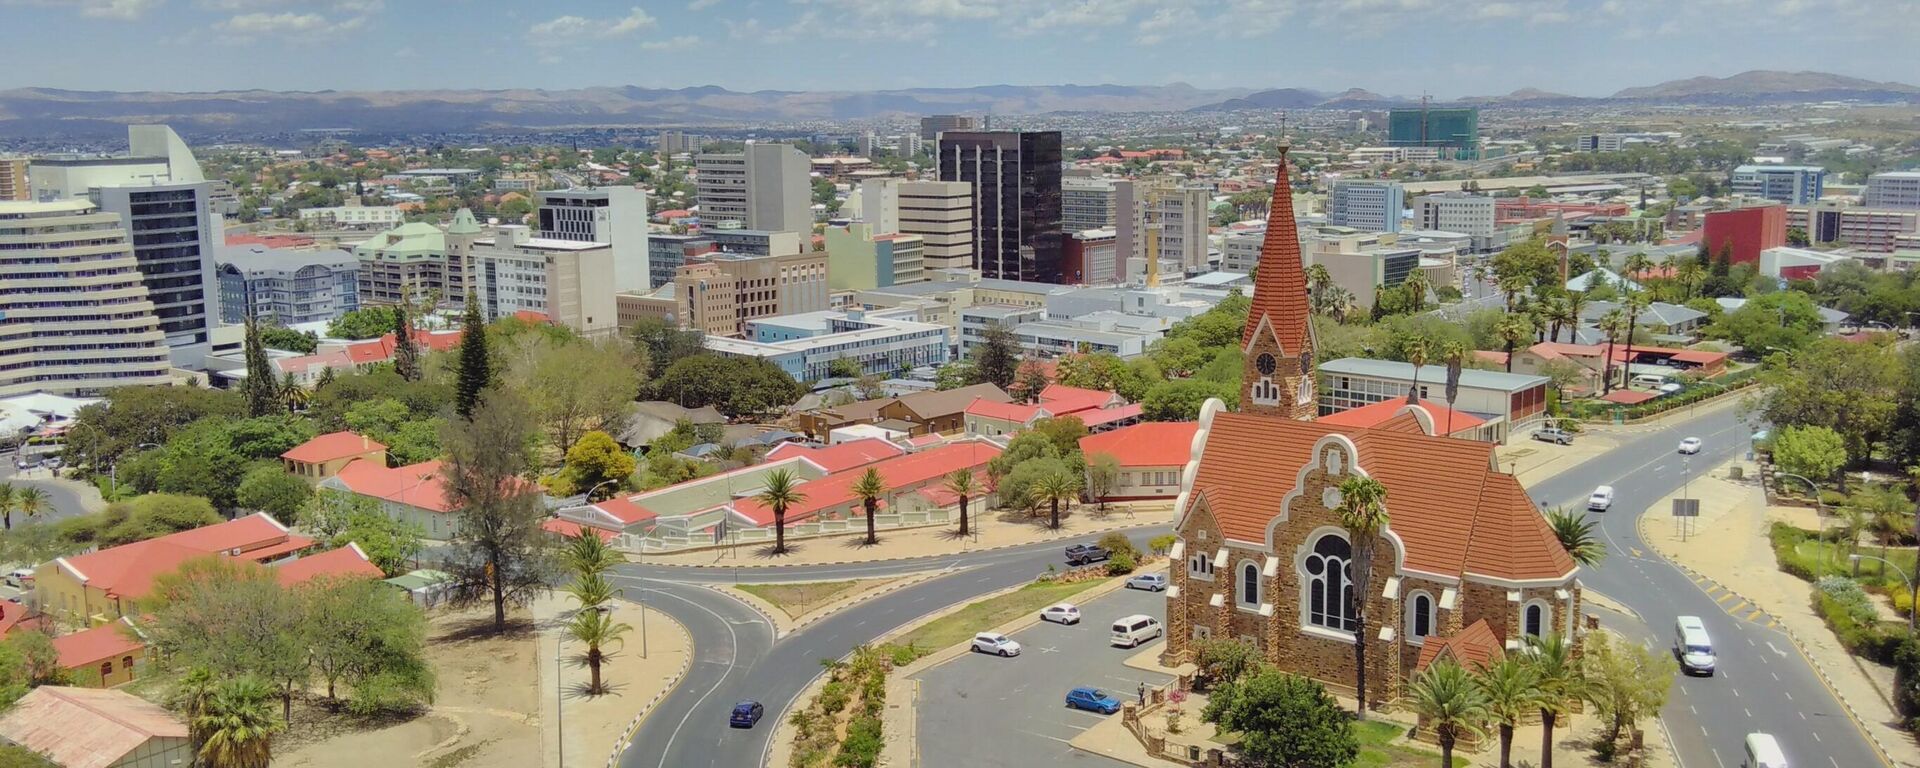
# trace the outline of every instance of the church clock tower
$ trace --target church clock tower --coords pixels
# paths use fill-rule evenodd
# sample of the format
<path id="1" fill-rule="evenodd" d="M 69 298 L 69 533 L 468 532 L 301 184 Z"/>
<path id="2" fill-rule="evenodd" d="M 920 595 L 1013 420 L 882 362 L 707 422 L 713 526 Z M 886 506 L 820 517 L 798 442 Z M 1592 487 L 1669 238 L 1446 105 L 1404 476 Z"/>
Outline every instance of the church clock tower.
<path id="1" fill-rule="evenodd" d="M 1243 333 L 1243 377 L 1239 411 L 1300 420 L 1312 420 L 1317 413 L 1315 352 L 1307 283 L 1293 209 L 1286 147 L 1282 146 L 1265 237 L 1262 247 L 1251 306 Z"/>

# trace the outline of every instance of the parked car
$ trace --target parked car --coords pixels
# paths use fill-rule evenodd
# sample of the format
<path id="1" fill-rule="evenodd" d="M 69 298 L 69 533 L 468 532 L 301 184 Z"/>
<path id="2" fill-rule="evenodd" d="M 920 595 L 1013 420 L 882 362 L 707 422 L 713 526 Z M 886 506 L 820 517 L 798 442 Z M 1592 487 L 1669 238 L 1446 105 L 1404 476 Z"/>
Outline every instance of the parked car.
<path id="1" fill-rule="evenodd" d="M 1061 603 L 1045 608 L 1040 615 L 1041 620 L 1067 625 L 1074 625 L 1079 623 L 1081 619 L 1080 608 L 1070 603 Z"/>
<path id="2" fill-rule="evenodd" d="M 1066 561 L 1071 565 L 1079 565 L 1108 560 L 1111 556 L 1110 551 L 1097 545 L 1089 544 L 1069 545 L 1065 550 Z"/>
<path id="3" fill-rule="evenodd" d="M 1131 577 L 1125 582 L 1125 587 L 1129 589 L 1138 589 L 1157 592 L 1164 591 L 1168 588 L 1168 578 L 1163 574 L 1138 574 Z"/>
<path id="4" fill-rule="evenodd" d="M 1587 508 L 1593 511 L 1608 511 L 1614 499 L 1614 489 L 1608 485 L 1603 485 L 1596 488 L 1590 495 Z"/>
<path id="5" fill-rule="evenodd" d="M 1675 394 L 1684 390 L 1684 385 L 1676 382 L 1670 382 L 1665 384 L 1660 385 L 1657 389 L 1661 396 L 1665 396 Z"/>
<path id="6" fill-rule="evenodd" d="M 1066 696 L 1066 705 L 1071 708 L 1108 714 L 1116 713 L 1123 705 L 1120 700 L 1099 689 L 1091 687 L 1075 687 Z"/>
<path id="7" fill-rule="evenodd" d="M 8 586 L 23 589 L 31 585 L 35 577 L 35 571 L 31 568 L 19 568 L 8 573 L 5 578 L 5 582 Z"/>
<path id="8" fill-rule="evenodd" d="M 1135 614 L 1116 620 L 1111 628 L 1110 645 L 1132 648 L 1162 636 L 1164 630 L 1160 622 L 1155 618 L 1142 614 Z"/>
<path id="9" fill-rule="evenodd" d="M 1534 440 L 1542 441 L 1564 445 L 1570 445 L 1575 437 L 1572 433 L 1556 427 L 1546 427 L 1534 432 L 1532 436 Z"/>
<path id="10" fill-rule="evenodd" d="M 55 470 L 60 469 L 64 464 L 63 459 L 58 456 L 50 456 L 39 463 L 44 468 Z"/>
<path id="11" fill-rule="evenodd" d="M 978 653 L 986 653 L 1003 657 L 1010 657 L 1020 655 L 1021 647 L 1019 643 L 1004 635 L 996 633 L 979 633 L 973 638 L 971 650 Z"/>
<path id="12" fill-rule="evenodd" d="M 1703 441 L 1697 437 L 1687 437 L 1679 443 L 1678 453 L 1686 455 L 1691 455 L 1699 453 L 1703 446 Z"/>
<path id="13" fill-rule="evenodd" d="M 746 700 L 737 703 L 732 709 L 729 720 L 730 727 L 739 728 L 752 728 L 764 714 L 764 708 L 762 704 L 756 701 Z"/>

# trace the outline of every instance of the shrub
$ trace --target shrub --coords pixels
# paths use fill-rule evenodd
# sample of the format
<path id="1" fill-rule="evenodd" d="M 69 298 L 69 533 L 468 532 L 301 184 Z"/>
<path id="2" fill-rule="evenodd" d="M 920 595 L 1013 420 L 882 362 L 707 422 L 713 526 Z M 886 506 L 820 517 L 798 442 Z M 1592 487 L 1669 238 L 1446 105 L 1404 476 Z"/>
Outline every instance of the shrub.
<path id="1" fill-rule="evenodd" d="M 1134 560 L 1138 560 L 1141 553 L 1124 533 L 1116 531 L 1104 535 L 1096 542 L 1099 546 L 1110 551 L 1116 558 L 1123 554 Z"/>
<path id="2" fill-rule="evenodd" d="M 1113 555 L 1106 565 L 1106 573 L 1111 576 L 1116 576 L 1128 574 L 1135 570 L 1136 564 L 1133 557 L 1125 552 L 1120 552 Z"/>
<path id="3" fill-rule="evenodd" d="M 819 701 L 822 711 L 827 714 L 835 714 L 844 708 L 850 699 L 850 692 L 845 682 L 828 682 L 823 688 L 819 697 Z"/>
<path id="4" fill-rule="evenodd" d="M 892 644 L 887 646 L 887 650 L 890 656 L 890 661 L 894 667 L 902 667 L 926 655 L 924 651 L 916 647 L 913 642 L 904 645 Z"/>
<path id="5" fill-rule="evenodd" d="M 1820 494 L 1820 503 L 1825 507 L 1830 509 L 1846 505 L 1850 498 L 1845 494 L 1835 490 L 1823 490 Z"/>
<path id="6" fill-rule="evenodd" d="M 1154 554 L 1164 554 L 1170 551 L 1178 538 L 1173 534 L 1165 534 L 1163 535 L 1154 537 L 1149 540 L 1149 546 L 1152 550 Z"/>
<path id="7" fill-rule="evenodd" d="M 425 706 L 421 699 L 419 685 L 408 680 L 405 676 L 393 673 L 380 673 L 367 678 L 354 685 L 346 707 L 351 714 L 362 717 L 420 711 Z"/>
<path id="8" fill-rule="evenodd" d="M 1812 533 L 1784 523 L 1776 522 L 1770 527 L 1769 536 L 1773 545 L 1776 558 L 1782 571 L 1801 579 L 1811 581 L 1815 579 L 1816 565 L 1799 551 L 1799 546 L 1811 538 Z"/>
<path id="9" fill-rule="evenodd" d="M 877 717 L 863 716 L 852 721 L 848 726 L 847 735 L 835 760 L 834 764 L 840 768 L 870 768 L 876 764 L 883 745 L 881 722 Z"/>

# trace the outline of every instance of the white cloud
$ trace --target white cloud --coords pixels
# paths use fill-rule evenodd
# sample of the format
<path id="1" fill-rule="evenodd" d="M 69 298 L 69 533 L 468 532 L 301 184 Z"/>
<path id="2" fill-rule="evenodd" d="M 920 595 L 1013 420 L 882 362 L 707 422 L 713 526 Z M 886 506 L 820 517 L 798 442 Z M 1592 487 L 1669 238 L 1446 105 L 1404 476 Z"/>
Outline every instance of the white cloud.
<path id="1" fill-rule="evenodd" d="M 718 4 L 721 0 L 691 0 L 686 7 L 690 11 L 699 11 L 704 10 Z"/>
<path id="2" fill-rule="evenodd" d="M 126 21 L 140 19 L 148 12 L 163 4 L 165 0 L 0 0 L 0 6 L 30 6 L 71 9 L 88 18 Z"/>
<path id="3" fill-rule="evenodd" d="M 700 39 L 696 36 L 679 36 L 663 40 L 646 41 L 640 44 L 641 49 L 647 51 L 674 51 L 691 49 L 698 46 Z"/>
<path id="4" fill-rule="evenodd" d="M 530 37 L 536 45 L 559 45 L 588 40 L 603 40 L 627 36 L 637 31 L 655 26 L 657 20 L 641 8 L 633 7 L 626 16 L 615 19 L 593 19 L 570 15 L 561 16 L 533 25 L 529 30 Z"/>

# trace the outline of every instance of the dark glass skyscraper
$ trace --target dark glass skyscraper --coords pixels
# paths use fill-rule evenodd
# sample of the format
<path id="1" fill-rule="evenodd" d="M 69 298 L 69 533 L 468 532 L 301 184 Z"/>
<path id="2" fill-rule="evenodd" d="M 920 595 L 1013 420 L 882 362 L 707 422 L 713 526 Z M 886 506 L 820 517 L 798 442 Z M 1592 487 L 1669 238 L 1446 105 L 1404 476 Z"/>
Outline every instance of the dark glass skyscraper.
<path id="1" fill-rule="evenodd" d="M 1063 282 L 1062 267 L 1061 133 L 1057 132 L 995 132 L 945 131 L 939 141 L 939 179 L 966 182 L 973 186 L 975 265 L 985 277 L 1056 283 Z"/>

